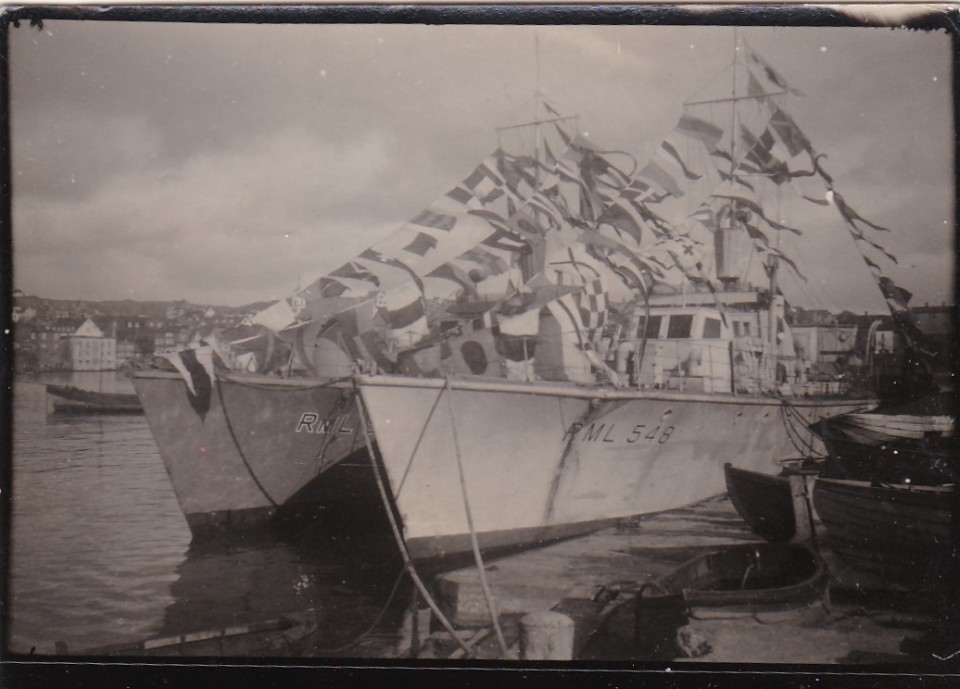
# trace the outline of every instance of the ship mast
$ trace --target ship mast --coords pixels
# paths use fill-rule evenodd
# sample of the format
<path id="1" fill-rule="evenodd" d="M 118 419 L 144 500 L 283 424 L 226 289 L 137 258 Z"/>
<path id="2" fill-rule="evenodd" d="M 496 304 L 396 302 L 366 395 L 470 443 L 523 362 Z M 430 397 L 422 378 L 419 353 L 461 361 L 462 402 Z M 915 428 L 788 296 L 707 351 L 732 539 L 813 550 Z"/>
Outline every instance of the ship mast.
<path id="1" fill-rule="evenodd" d="M 770 254 L 765 268 L 769 281 L 768 325 L 767 330 L 768 354 L 774 387 L 776 385 L 778 358 L 778 343 L 779 301 L 777 297 L 778 283 L 778 270 L 779 262 L 775 254 Z M 734 27 L 734 56 L 732 80 L 731 109 L 732 130 L 731 135 L 731 178 L 735 174 L 737 163 L 736 151 L 737 131 L 737 102 L 742 99 L 737 96 L 737 74 L 739 63 L 739 45 L 740 39 L 738 27 Z M 738 214 L 738 205 L 733 201 L 731 222 L 736 225 Z M 749 92 L 744 98 L 751 98 Z"/>
<path id="2" fill-rule="evenodd" d="M 534 100 L 534 121 L 538 123 L 535 126 L 535 135 L 534 158 L 535 166 L 534 170 L 535 176 L 535 188 L 539 190 L 540 176 L 540 145 L 541 133 L 539 121 L 541 116 L 540 111 L 541 92 L 540 87 L 541 83 L 540 78 L 540 53 L 539 36 L 535 32 L 535 72 L 536 78 Z"/>
<path id="3" fill-rule="evenodd" d="M 539 36 L 535 33 L 535 74 L 534 117 L 532 121 L 511 125 L 497 127 L 498 144 L 502 145 L 502 134 L 507 131 L 532 127 L 534 132 L 534 187 L 539 190 L 541 179 L 541 150 L 543 142 L 542 127 L 549 124 L 557 124 L 571 120 L 576 121 L 578 116 L 560 116 L 548 106 L 548 114 L 553 113 L 555 117 L 544 117 L 542 111 L 543 96 L 541 90 L 540 46 Z M 524 283 L 529 280 L 542 268 L 544 247 L 531 246 L 532 251 L 523 253 L 520 259 L 520 267 Z M 530 211 L 536 219 L 541 213 L 534 207 L 530 207 Z"/>
<path id="4" fill-rule="evenodd" d="M 719 104 L 729 101 L 731 106 L 730 171 L 731 179 L 736 174 L 737 166 L 738 105 L 739 101 L 775 96 L 785 94 L 785 90 L 770 93 L 737 95 L 740 37 L 738 27 L 734 27 L 734 55 L 732 67 L 731 90 L 731 97 L 688 102 L 688 106 L 696 105 Z M 778 342 L 777 338 L 780 306 L 780 301 L 777 297 L 779 261 L 775 255 L 771 254 L 764 266 L 769 282 L 768 322 L 765 335 L 768 346 L 770 367 L 775 381 L 778 356 Z M 734 231 L 742 221 L 739 206 L 736 201 L 730 201 L 729 231 Z M 719 234 L 727 231 L 718 224 L 716 230 Z M 722 282 L 727 285 L 728 280 L 721 278 Z M 722 250 L 726 251 L 727 247 L 724 243 Z"/>

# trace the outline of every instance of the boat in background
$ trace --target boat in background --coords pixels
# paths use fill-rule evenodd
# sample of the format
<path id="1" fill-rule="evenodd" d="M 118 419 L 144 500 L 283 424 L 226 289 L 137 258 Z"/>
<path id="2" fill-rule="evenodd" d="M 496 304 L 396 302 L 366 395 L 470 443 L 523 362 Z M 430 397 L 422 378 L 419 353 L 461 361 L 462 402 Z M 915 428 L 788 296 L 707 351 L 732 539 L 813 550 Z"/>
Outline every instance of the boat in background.
<path id="1" fill-rule="evenodd" d="M 813 484 L 823 467 L 823 462 L 800 463 L 797 468 L 785 468 L 780 474 L 770 475 L 738 468 L 729 463 L 724 465 L 725 479 L 728 497 L 738 513 L 752 530 L 767 541 L 778 543 L 809 540 L 813 534 L 813 523 L 808 504 L 809 495 Z"/>
<path id="2" fill-rule="evenodd" d="M 922 486 L 909 484 L 879 485 L 870 482 L 821 478 L 816 481 L 813 491 L 813 504 L 826 530 L 826 544 L 847 566 L 876 578 L 886 586 L 891 583 L 913 592 L 937 592 L 952 591 L 956 583 L 951 577 L 952 558 L 956 557 L 954 540 L 957 504 L 955 486 Z"/>
<path id="3" fill-rule="evenodd" d="M 816 429 L 826 445 L 829 455 L 827 462 L 831 475 L 853 479 L 894 483 L 909 483 L 925 485 L 939 485 L 957 482 L 960 477 L 960 465 L 956 456 L 954 407 L 951 393 L 938 393 L 887 409 L 844 415 L 819 422 Z"/>
<path id="4" fill-rule="evenodd" d="M 52 401 L 53 411 L 64 413 L 121 414 L 139 414 L 144 412 L 136 394 L 118 393 L 109 393 L 86 390 L 71 386 L 46 384 L 46 393 Z"/>
<path id="5" fill-rule="evenodd" d="M 136 642 L 111 645 L 72 651 L 62 642 L 56 642 L 55 653 L 62 656 L 74 654 L 90 657 L 201 657 L 293 657 L 311 655 L 321 615 L 319 610 L 311 608 L 303 611 L 264 621 L 189 632 L 170 636 L 155 637 Z"/>
<path id="6" fill-rule="evenodd" d="M 351 464 L 349 484 L 357 484 L 353 473 L 369 474 L 365 447 L 356 430 L 359 426 L 351 382 L 219 372 L 207 386 L 196 385 L 202 396 L 193 395 L 180 372 L 151 370 L 138 372 L 132 379 L 175 493 L 195 539 L 206 540 L 228 536 L 243 537 L 244 532 L 272 527 L 278 519 L 299 515 L 309 519 L 323 513 L 323 505 L 312 505 L 318 477 L 362 448 L 364 454 Z M 265 426 L 273 431 L 279 427 L 285 432 L 261 433 Z"/>

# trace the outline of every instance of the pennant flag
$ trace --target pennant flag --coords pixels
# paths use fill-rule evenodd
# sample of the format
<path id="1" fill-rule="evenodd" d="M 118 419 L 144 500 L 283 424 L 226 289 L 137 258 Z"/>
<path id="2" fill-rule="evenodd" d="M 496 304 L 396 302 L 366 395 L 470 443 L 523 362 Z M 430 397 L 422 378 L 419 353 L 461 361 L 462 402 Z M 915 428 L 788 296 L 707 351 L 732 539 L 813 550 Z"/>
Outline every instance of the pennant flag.
<path id="1" fill-rule="evenodd" d="M 825 199 L 818 199 L 805 195 L 801 197 L 812 203 L 823 206 L 829 206 L 830 202 Z"/>
<path id="2" fill-rule="evenodd" d="M 833 193 L 833 201 L 840 212 L 848 222 L 852 223 L 855 221 L 859 221 L 876 230 L 890 232 L 889 228 L 876 224 L 862 217 L 852 208 L 848 205 L 843 197 L 835 191 Z"/>
<path id="3" fill-rule="evenodd" d="M 448 192 L 446 196 L 460 205 L 468 208 L 473 207 L 478 207 L 479 203 L 472 191 L 462 186 L 458 186 Z"/>
<path id="4" fill-rule="evenodd" d="M 541 192 L 537 192 L 526 202 L 530 209 L 536 214 L 541 214 L 545 216 L 552 229 L 558 229 L 563 225 L 562 211 L 549 196 Z"/>
<path id="5" fill-rule="evenodd" d="M 190 349 L 164 355 L 165 359 L 170 362 L 180 374 L 186 384 L 188 391 L 188 401 L 196 413 L 204 420 L 209 409 L 215 375 L 211 352 L 207 349 L 199 358 L 196 350 Z"/>
<path id="6" fill-rule="evenodd" d="M 262 325 L 277 331 L 281 330 L 296 322 L 296 317 L 287 299 L 283 299 L 276 302 L 271 306 L 256 314 L 251 319 L 251 323 Z"/>
<path id="7" fill-rule="evenodd" d="M 497 169 L 509 190 L 522 198 L 527 198 L 536 188 L 536 175 L 537 161 L 531 156 L 512 156 L 499 149 L 496 153 Z"/>
<path id="8" fill-rule="evenodd" d="M 803 92 L 789 86 L 785 79 L 744 41 L 743 44 L 748 67 L 756 68 L 762 76 L 768 82 L 783 90 L 799 96 L 804 96 Z"/>
<path id="9" fill-rule="evenodd" d="M 790 180 L 793 176 L 787 164 L 773 155 L 771 151 L 776 143 L 773 133 L 767 128 L 758 138 L 745 127 L 741 125 L 741 140 L 746 151 L 744 159 L 757 167 L 752 167 L 741 161 L 738 168 L 747 172 L 765 175 L 776 184 L 780 185 Z"/>
<path id="10" fill-rule="evenodd" d="M 639 176 L 657 184 L 667 193 L 674 196 L 682 196 L 683 192 L 674 178 L 662 167 L 656 161 L 651 161 L 640 171 Z"/>
<path id="11" fill-rule="evenodd" d="M 473 266 L 469 271 L 469 276 L 476 282 L 481 281 L 475 278 L 474 270 L 479 268 L 485 276 L 500 274 L 509 270 L 509 263 L 500 256 L 493 252 L 478 246 L 471 249 L 461 255 L 457 260 L 462 260 L 473 264 Z"/>
<path id="12" fill-rule="evenodd" d="M 572 294 L 567 294 L 547 304 L 548 310 L 560 324 L 562 332 L 574 332 L 577 337 L 577 348 L 596 369 L 606 374 L 613 384 L 618 387 L 622 387 L 623 383 L 619 375 L 607 366 L 599 357 L 589 341 L 584 338 L 584 327 L 580 317 L 579 309 Z"/>
<path id="13" fill-rule="evenodd" d="M 476 284 L 464 270 L 452 262 L 442 265 L 432 271 L 428 276 L 429 277 L 444 279 L 454 282 L 458 284 L 465 289 L 468 294 L 476 296 L 477 292 Z"/>
<path id="14" fill-rule="evenodd" d="M 368 270 L 363 266 L 352 261 L 345 264 L 331 273 L 330 277 L 339 277 L 360 280 L 367 280 L 375 286 L 379 287 L 381 283 L 379 278 L 372 272 Z"/>
<path id="15" fill-rule="evenodd" d="M 643 261 L 638 257 L 631 257 L 620 254 L 611 254 L 605 258 L 612 269 L 622 280 L 625 284 L 646 294 L 653 276 L 663 277 L 662 269 L 657 265 Z"/>
<path id="16" fill-rule="evenodd" d="M 386 292 L 379 293 L 376 302 L 377 313 L 387 325 L 388 330 L 387 339 L 396 346 L 412 346 L 428 334 L 428 327 L 424 302 L 422 292 L 408 283 L 404 287 Z"/>
<path id="17" fill-rule="evenodd" d="M 722 181 L 735 183 L 751 191 L 755 191 L 754 185 L 748 182 L 739 175 L 731 175 L 721 170 L 717 170 Z"/>
<path id="18" fill-rule="evenodd" d="M 688 114 L 681 115 L 681 117 L 676 128 L 677 133 L 696 139 L 702 142 L 710 152 L 715 151 L 723 136 L 723 129 L 715 125 L 710 122 Z"/>
<path id="19" fill-rule="evenodd" d="M 554 154 L 550 148 L 548 142 L 544 140 L 543 144 L 544 154 L 544 159 L 543 166 L 547 169 L 551 169 L 555 167 L 558 161 L 557 157 Z"/>
<path id="20" fill-rule="evenodd" d="M 434 212 L 430 210 L 425 210 L 413 219 L 412 223 L 446 231 L 452 230 L 456 224 L 456 217 L 448 214 Z"/>
<path id="21" fill-rule="evenodd" d="M 504 195 L 503 187 L 504 182 L 491 167 L 483 163 L 462 183 L 471 193 L 484 204 L 486 204 Z"/>
<path id="22" fill-rule="evenodd" d="M 584 326 L 584 336 L 587 341 L 595 343 L 599 336 L 606 321 L 607 307 L 607 299 L 602 280 L 599 278 L 585 282 L 583 289 L 578 294 L 578 303 L 581 319 Z"/>
<path id="23" fill-rule="evenodd" d="M 896 285 L 893 280 L 887 277 L 881 277 L 878 282 L 879 286 L 884 297 L 889 302 L 902 310 L 908 308 L 909 301 L 912 299 L 912 293 L 905 289 Z"/>
<path id="24" fill-rule="evenodd" d="M 423 316 L 425 312 L 423 302 L 419 296 L 409 303 L 391 308 L 388 303 L 385 293 L 381 293 L 378 297 L 377 307 L 380 311 L 381 315 L 391 329 L 397 330 L 409 327 Z"/>
<path id="25" fill-rule="evenodd" d="M 644 252 L 636 252 L 623 244 L 596 232 L 583 232 L 578 239 L 587 246 L 601 247 L 613 253 L 604 256 L 605 262 L 609 263 L 616 268 L 627 270 L 636 276 L 638 282 L 643 283 L 643 275 L 647 274 L 657 277 L 663 276 L 660 264 L 656 263 Z"/>
<path id="26" fill-rule="evenodd" d="M 388 266 L 402 270 L 410 276 L 421 291 L 423 290 L 421 277 L 405 263 L 395 258 L 385 256 L 373 248 L 369 248 L 360 254 L 359 258 L 364 259 L 371 262 Z"/>
<path id="27" fill-rule="evenodd" d="M 763 87 L 753 73 L 748 68 L 747 72 L 748 80 L 747 91 L 747 95 L 753 97 L 761 97 L 767 94 L 766 93 Z"/>
<path id="28" fill-rule="evenodd" d="M 714 231 L 717 227 L 716 217 L 712 209 L 708 205 L 704 204 L 691 215 L 691 219 L 701 224 L 710 231 Z"/>
<path id="29" fill-rule="evenodd" d="M 868 257 L 862 254 L 863 258 L 865 262 L 871 270 L 875 277 L 875 278 L 879 279 L 882 275 L 882 270 L 880 266 Z"/>
<path id="30" fill-rule="evenodd" d="M 434 236 L 420 232 L 410 244 L 403 248 L 407 251 L 416 254 L 422 257 L 429 251 L 437 246 L 438 240 Z"/>
<path id="31" fill-rule="evenodd" d="M 551 104 L 544 99 L 543 98 L 542 103 L 547 112 L 556 117 L 561 117 L 560 113 L 556 109 L 550 105 Z"/>
<path id="32" fill-rule="evenodd" d="M 871 246 L 882 253 L 894 263 L 898 263 L 897 257 L 877 242 L 866 236 L 861 228 L 856 224 L 855 220 L 862 220 L 857 214 L 853 213 L 838 193 L 831 189 L 827 195 L 829 200 L 834 203 L 837 207 L 845 221 L 849 232 L 856 242 L 863 242 Z"/>
<path id="33" fill-rule="evenodd" d="M 626 199 L 620 199 L 607 207 L 597 220 L 597 224 L 607 224 L 627 234 L 638 244 L 643 240 L 643 227 L 647 224 L 632 202 Z"/>
<path id="34" fill-rule="evenodd" d="M 502 256 L 481 246 L 478 246 L 464 253 L 463 257 L 483 264 L 489 269 L 497 274 L 505 272 L 509 269 L 510 265 Z"/>
<path id="35" fill-rule="evenodd" d="M 502 225 L 495 227 L 493 232 L 482 241 L 482 245 L 512 252 L 525 253 L 530 250 L 529 242 L 510 229 Z"/>
<path id="36" fill-rule="evenodd" d="M 677 162 L 686 178 L 695 181 L 701 179 L 703 175 L 696 174 L 690 170 L 681 158 L 675 147 L 667 141 L 661 143 L 661 147 L 671 158 Z"/>
<path id="37" fill-rule="evenodd" d="M 733 158 L 730 152 L 720 148 L 716 148 L 716 149 L 710 152 L 710 155 L 721 159 L 725 161 L 731 165 L 733 165 Z"/>
<path id="38" fill-rule="evenodd" d="M 573 140 L 573 136 L 570 135 L 563 127 L 561 122 L 555 122 L 554 124 L 558 135 L 559 135 L 565 146 L 570 146 Z"/>
<path id="39" fill-rule="evenodd" d="M 806 282 L 807 280 L 795 262 L 788 256 L 780 250 L 767 244 L 763 251 L 776 257 L 790 267 L 791 270 L 802 280 Z M 757 247 L 757 251 L 761 251 L 761 247 Z"/>
<path id="40" fill-rule="evenodd" d="M 718 193 L 713 195 L 714 198 L 729 200 L 741 205 L 754 213 L 770 226 L 778 230 L 783 230 L 791 232 L 797 235 L 803 234 L 799 229 L 787 226 L 771 219 L 767 217 L 759 203 L 751 199 L 736 195 Z"/>
<path id="41" fill-rule="evenodd" d="M 793 121 L 789 114 L 777 106 L 773 112 L 769 125 L 776 133 L 789 151 L 791 156 L 795 156 L 804 151 L 812 153 L 812 146 L 806 136 Z"/>
<path id="42" fill-rule="evenodd" d="M 673 259 L 676 266 L 689 276 L 694 273 L 694 269 L 701 267 L 704 254 L 704 247 L 702 243 L 688 236 L 677 236 L 662 240 L 658 243 L 667 251 Z"/>
<path id="43" fill-rule="evenodd" d="M 651 189 L 650 185 L 641 179 L 637 178 L 634 178 L 621 193 L 621 195 L 632 200 L 638 200 L 643 198 L 648 194 Z"/>
<path id="44" fill-rule="evenodd" d="M 880 276 L 878 284 L 891 312 L 895 326 L 900 330 L 910 343 L 917 347 L 921 352 L 929 354 L 923 348 L 923 335 L 915 320 L 913 314 L 908 305 L 912 295 L 909 291 L 896 285 L 893 280 L 885 276 Z"/>

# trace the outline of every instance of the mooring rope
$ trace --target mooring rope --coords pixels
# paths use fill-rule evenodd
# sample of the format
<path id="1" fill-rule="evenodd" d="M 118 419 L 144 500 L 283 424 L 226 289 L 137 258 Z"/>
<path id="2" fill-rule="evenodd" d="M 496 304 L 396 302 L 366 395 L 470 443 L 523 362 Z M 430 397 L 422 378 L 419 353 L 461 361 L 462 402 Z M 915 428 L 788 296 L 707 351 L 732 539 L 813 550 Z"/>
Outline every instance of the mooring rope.
<path id="1" fill-rule="evenodd" d="M 781 403 L 781 417 L 787 430 L 787 434 L 795 448 L 805 457 L 813 459 L 823 457 L 815 449 L 812 440 L 808 441 L 804 436 L 802 430 L 798 430 L 797 425 L 809 432 L 812 438 L 814 434 L 808 422 L 789 400 L 782 396 L 775 396 Z M 791 429 L 796 436 L 797 440 L 790 434 Z M 802 446 L 798 446 L 798 441 Z"/>
<path id="2" fill-rule="evenodd" d="M 443 394 L 447 386 L 442 386 L 436 398 L 421 429 L 405 469 L 397 486 L 396 497 L 398 497 L 404 486 L 416 455 L 424 438 L 427 429 Z"/>
<path id="3" fill-rule="evenodd" d="M 450 423 L 454 441 L 455 451 L 465 512 L 471 540 L 471 545 L 481 584 L 482 589 L 491 620 L 503 658 L 507 658 L 508 650 L 499 621 L 497 612 L 491 595 L 472 517 L 457 430 L 456 417 L 453 400 L 453 391 L 450 385 L 450 378 L 446 377 L 444 388 L 450 390 L 447 398 L 451 419 Z"/>
<path id="4" fill-rule="evenodd" d="M 444 628 L 463 650 L 465 654 L 470 654 L 470 649 L 456 633 L 451 623 L 439 608 L 417 572 L 409 553 L 394 514 L 377 458 L 370 441 L 369 430 L 359 388 L 356 397 L 362 431 L 378 489 L 395 539 L 404 562 L 404 566 L 414 584 Z"/>
<path id="5" fill-rule="evenodd" d="M 237 438 L 224 402 L 222 388 L 219 377 L 215 377 L 211 384 L 216 387 L 227 428 L 231 438 L 245 467 L 251 478 L 259 490 L 274 508 L 278 508 L 279 505 L 272 497 L 261 483 L 252 468 Z"/>

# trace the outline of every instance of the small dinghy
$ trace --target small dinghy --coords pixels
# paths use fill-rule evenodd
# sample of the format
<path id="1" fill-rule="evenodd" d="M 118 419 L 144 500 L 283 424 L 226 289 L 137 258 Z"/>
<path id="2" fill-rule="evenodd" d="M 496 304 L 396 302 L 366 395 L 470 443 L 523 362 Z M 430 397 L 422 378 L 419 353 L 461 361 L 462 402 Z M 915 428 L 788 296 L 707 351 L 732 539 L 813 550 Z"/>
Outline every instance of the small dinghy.
<path id="1" fill-rule="evenodd" d="M 770 542 L 785 543 L 794 540 L 808 540 L 811 534 L 810 515 L 806 495 L 819 470 L 817 466 L 785 469 L 780 475 L 769 475 L 737 468 L 728 463 L 724 467 L 728 496 L 735 509 L 753 532 Z"/>
<path id="2" fill-rule="evenodd" d="M 804 610 L 825 603 L 828 593 L 829 576 L 823 563 L 810 547 L 799 544 L 748 544 L 709 552 L 692 559 L 666 575 L 641 587 L 636 600 L 636 651 L 640 657 L 652 659 L 670 659 L 678 656 L 677 631 L 692 620 L 741 614 L 753 616 L 765 613 L 780 613 Z"/>

